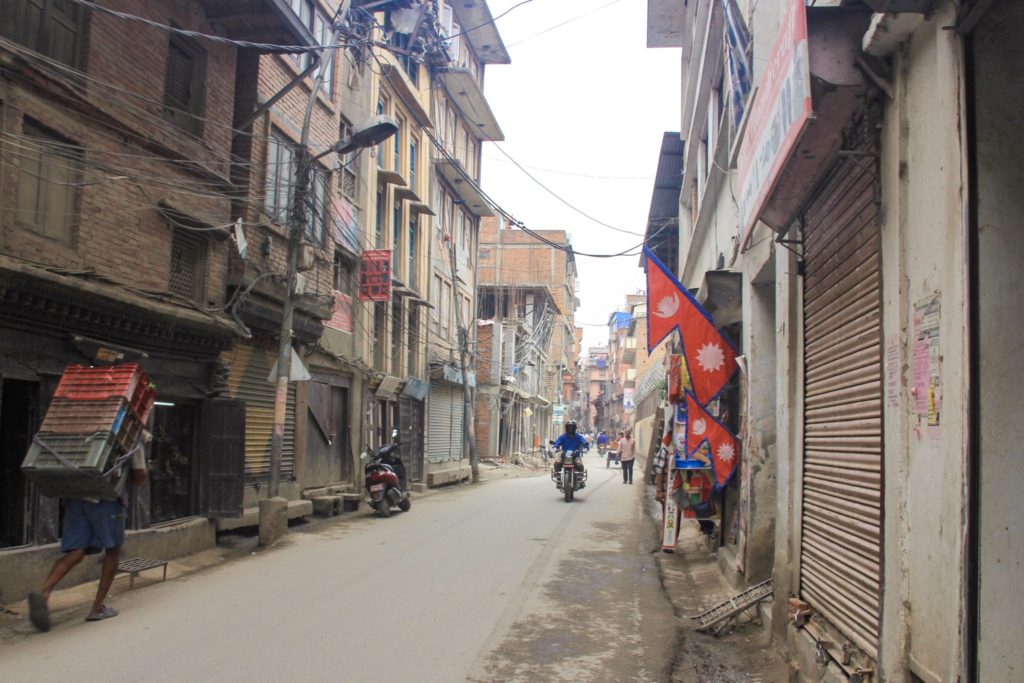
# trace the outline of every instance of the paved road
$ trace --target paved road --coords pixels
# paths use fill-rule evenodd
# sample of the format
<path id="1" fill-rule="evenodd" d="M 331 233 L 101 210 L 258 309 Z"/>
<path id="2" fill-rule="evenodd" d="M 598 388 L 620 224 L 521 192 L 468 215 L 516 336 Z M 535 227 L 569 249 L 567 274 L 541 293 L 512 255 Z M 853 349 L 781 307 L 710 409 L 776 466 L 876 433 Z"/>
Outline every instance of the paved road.
<path id="1" fill-rule="evenodd" d="M 320 525 L 312 532 L 294 533 L 279 546 L 188 577 L 134 591 L 116 599 L 120 617 L 96 624 L 68 618 L 47 634 L 34 634 L 0 644 L 0 666 L 4 680 L 227 681 L 652 681 L 665 680 L 673 639 L 670 609 L 661 591 L 651 551 L 653 533 L 641 515 L 641 485 L 622 486 L 619 469 L 606 470 L 596 456 L 589 456 L 590 484 L 571 505 L 563 502 L 547 477 L 497 479 L 420 498 L 409 513 L 379 519 L 358 513 L 362 518 Z"/>

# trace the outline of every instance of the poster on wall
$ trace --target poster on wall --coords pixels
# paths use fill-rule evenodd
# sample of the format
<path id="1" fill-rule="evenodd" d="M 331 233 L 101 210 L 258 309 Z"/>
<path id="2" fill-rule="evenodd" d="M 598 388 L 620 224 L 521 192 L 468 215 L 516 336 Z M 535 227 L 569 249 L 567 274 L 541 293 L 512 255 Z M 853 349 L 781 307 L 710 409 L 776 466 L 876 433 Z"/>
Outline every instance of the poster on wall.
<path id="1" fill-rule="evenodd" d="M 916 303 L 914 307 L 913 320 L 913 361 L 912 382 L 913 410 L 917 417 L 917 427 L 939 427 L 941 420 L 942 397 L 940 337 L 941 308 L 939 295 L 935 294 Z"/>

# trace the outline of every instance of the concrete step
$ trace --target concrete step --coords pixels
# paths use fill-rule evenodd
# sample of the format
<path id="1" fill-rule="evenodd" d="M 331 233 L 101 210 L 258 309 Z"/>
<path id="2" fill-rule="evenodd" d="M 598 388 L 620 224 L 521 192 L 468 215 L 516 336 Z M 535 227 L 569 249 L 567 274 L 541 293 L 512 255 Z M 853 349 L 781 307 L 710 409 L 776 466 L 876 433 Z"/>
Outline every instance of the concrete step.
<path id="1" fill-rule="evenodd" d="M 342 484 L 337 484 L 307 489 L 302 492 L 302 497 L 308 500 L 312 500 L 317 497 L 326 496 L 339 495 L 344 493 L 348 493 L 352 491 L 352 484 L 346 483 Z"/>
<path id="2" fill-rule="evenodd" d="M 341 515 L 344 508 L 344 501 L 341 496 L 333 495 L 328 495 L 324 496 L 318 496 L 312 499 L 313 507 L 313 515 L 320 517 L 331 517 Z"/>
<path id="3" fill-rule="evenodd" d="M 363 494 L 350 492 L 348 493 L 344 493 L 339 495 L 343 502 L 342 503 L 344 511 L 351 512 L 358 510 L 360 504 L 364 498 Z"/>
<path id="4" fill-rule="evenodd" d="M 231 518 L 216 519 L 216 530 L 220 531 L 259 526 L 259 506 L 244 509 L 241 517 Z M 313 502 L 309 500 L 293 500 L 287 502 L 287 513 L 289 520 L 308 516 L 313 514 Z"/>

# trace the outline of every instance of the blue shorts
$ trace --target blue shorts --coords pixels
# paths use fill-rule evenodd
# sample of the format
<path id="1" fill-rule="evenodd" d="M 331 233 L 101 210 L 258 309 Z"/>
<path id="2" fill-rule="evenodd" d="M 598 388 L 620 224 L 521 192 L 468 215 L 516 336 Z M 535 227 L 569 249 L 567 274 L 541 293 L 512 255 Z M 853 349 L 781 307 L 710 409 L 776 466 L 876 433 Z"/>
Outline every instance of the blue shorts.
<path id="1" fill-rule="evenodd" d="M 66 502 L 61 541 L 61 552 L 67 552 L 84 548 L 87 554 L 96 554 L 102 551 L 122 544 L 125 537 L 125 526 L 126 510 L 119 501 L 102 500 L 97 503 L 76 499 L 71 499 Z"/>

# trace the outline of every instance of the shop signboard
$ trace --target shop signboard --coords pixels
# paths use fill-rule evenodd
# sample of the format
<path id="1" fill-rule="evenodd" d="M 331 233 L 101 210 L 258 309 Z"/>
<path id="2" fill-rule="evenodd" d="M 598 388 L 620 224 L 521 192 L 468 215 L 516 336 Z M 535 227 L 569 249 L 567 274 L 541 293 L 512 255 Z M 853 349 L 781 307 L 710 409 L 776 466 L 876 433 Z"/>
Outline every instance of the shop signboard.
<path id="1" fill-rule="evenodd" d="M 787 0 L 787 10 L 749 113 L 744 139 L 739 152 L 738 165 L 741 192 L 740 196 L 741 244 L 746 242 L 779 176 L 781 170 L 811 117 L 812 109 L 805 0 Z"/>

